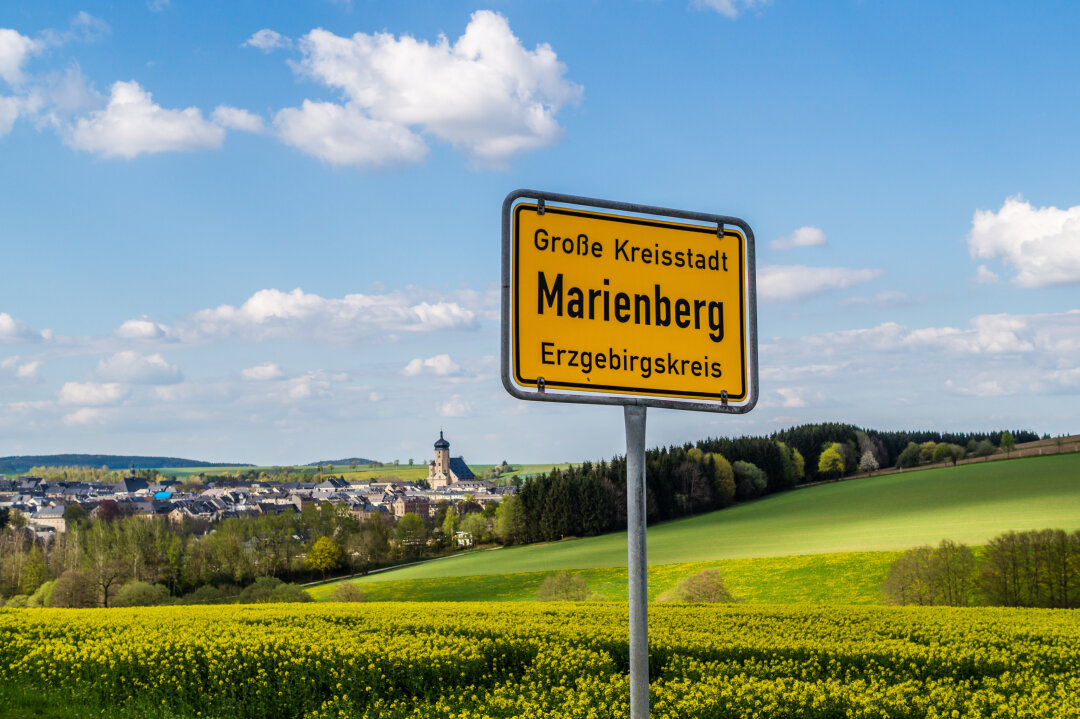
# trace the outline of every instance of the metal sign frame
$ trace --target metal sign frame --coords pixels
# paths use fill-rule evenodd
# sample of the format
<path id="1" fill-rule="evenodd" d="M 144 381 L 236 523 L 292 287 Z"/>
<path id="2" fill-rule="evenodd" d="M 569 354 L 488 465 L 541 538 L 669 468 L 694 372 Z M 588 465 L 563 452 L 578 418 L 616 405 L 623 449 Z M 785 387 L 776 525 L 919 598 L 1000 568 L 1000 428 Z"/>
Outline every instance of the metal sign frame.
<path id="1" fill-rule="evenodd" d="M 648 407 L 740 414 L 753 410 L 758 398 L 757 326 L 754 236 L 748 224 L 739 218 L 523 189 L 509 193 L 503 203 L 502 224 L 502 301 L 501 374 L 504 387 L 512 396 L 523 400 L 623 406 L 626 440 L 629 639 L 628 643 L 629 663 L 630 719 L 647 719 L 649 715 L 649 675 L 645 455 L 646 415 Z M 744 377 L 743 389 L 748 391 L 746 402 L 736 405 L 730 404 L 724 391 L 719 402 L 669 399 L 640 394 L 566 394 L 547 391 L 541 376 L 537 378 L 537 392 L 526 391 L 512 381 L 515 369 L 512 365 L 511 284 L 514 258 L 513 217 L 515 202 L 522 199 L 536 199 L 538 213 L 543 214 L 547 202 L 583 208 L 599 208 L 641 216 L 690 220 L 711 232 L 714 224 L 718 236 L 723 238 L 725 226 L 739 227 L 745 240 L 745 305 L 743 309 L 746 333 L 743 358 L 749 377 Z"/>
<path id="2" fill-rule="evenodd" d="M 504 388 L 514 397 L 522 400 L 625 406 L 634 406 L 740 414 L 751 411 L 758 401 L 758 373 L 755 241 L 753 231 L 745 221 L 736 217 L 606 200 L 527 189 L 518 189 L 508 194 L 503 203 L 502 220 L 502 292 L 501 375 Z M 724 396 L 717 402 L 670 399 L 626 393 L 567 393 L 552 391 L 544 387 L 542 381 L 536 391 L 528 391 L 513 381 L 512 350 L 511 284 L 513 268 L 513 211 L 516 202 L 522 199 L 534 199 L 542 209 L 549 202 L 586 208 L 597 208 L 658 218 L 671 218 L 715 225 L 721 234 L 725 226 L 737 227 L 742 231 L 746 244 L 746 288 L 745 292 L 746 352 L 748 394 L 745 402 L 733 405 Z"/>

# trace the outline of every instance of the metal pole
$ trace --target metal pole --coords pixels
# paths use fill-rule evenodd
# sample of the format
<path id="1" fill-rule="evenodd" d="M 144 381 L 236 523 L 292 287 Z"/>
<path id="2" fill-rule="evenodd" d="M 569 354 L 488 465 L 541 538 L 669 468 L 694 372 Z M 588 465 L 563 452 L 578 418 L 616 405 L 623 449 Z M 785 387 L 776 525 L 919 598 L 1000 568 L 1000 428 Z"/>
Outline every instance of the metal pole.
<path id="1" fill-rule="evenodd" d="M 629 618 L 630 695 L 631 719 L 649 719 L 649 674 L 647 596 L 647 581 L 645 456 L 646 407 L 626 405 L 624 410 L 627 450 L 627 495 Z"/>

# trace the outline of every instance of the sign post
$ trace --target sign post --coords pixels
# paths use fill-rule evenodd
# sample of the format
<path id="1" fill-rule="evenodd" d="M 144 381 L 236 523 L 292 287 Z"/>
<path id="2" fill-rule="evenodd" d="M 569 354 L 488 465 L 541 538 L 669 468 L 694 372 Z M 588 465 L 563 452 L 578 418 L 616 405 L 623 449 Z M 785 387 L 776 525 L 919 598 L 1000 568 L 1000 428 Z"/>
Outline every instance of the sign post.
<path id="1" fill-rule="evenodd" d="M 504 199 L 502 220 L 502 382 L 511 396 L 526 400 L 623 406 L 627 445 L 627 494 L 630 680 L 631 719 L 648 719 L 648 663 L 645 437 L 647 407 L 743 414 L 754 408 L 758 397 L 754 238 L 751 228 L 739 218 L 529 190 L 516 190 Z"/>

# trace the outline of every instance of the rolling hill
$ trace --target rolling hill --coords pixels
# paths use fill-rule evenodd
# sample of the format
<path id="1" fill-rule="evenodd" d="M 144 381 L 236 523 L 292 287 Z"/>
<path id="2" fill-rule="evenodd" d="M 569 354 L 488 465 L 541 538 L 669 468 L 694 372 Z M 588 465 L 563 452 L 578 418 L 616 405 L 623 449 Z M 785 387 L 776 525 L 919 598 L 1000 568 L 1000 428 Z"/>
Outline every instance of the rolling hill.
<path id="1" fill-rule="evenodd" d="M 909 472 L 816 486 L 775 495 L 731 508 L 650 527 L 648 534 L 648 558 L 650 566 L 749 558 L 899 550 L 948 538 L 978 546 L 1003 531 L 1053 528 L 1080 529 L 1080 453 L 970 464 L 962 466 Z M 357 580 L 362 584 L 483 575 L 626 567 L 626 533 L 617 534 L 477 552 L 373 575 Z"/>

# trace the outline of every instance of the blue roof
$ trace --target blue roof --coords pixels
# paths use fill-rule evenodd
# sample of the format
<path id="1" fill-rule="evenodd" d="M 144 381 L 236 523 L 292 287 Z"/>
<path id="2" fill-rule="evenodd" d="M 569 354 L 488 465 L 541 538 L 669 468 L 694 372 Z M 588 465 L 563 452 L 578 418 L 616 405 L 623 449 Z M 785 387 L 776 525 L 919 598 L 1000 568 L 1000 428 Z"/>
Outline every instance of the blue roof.
<path id="1" fill-rule="evenodd" d="M 474 474 L 462 458 L 458 457 L 459 458 L 450 458 L 449 463 L 449 470 L 456 476 L 458 480 L 463 480 L 476 479 Z"/>

